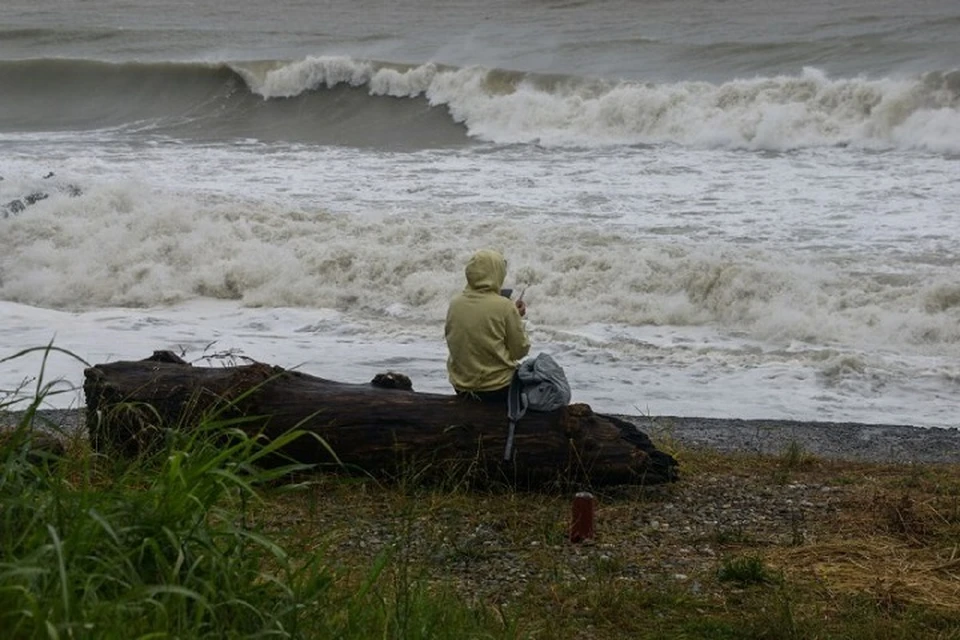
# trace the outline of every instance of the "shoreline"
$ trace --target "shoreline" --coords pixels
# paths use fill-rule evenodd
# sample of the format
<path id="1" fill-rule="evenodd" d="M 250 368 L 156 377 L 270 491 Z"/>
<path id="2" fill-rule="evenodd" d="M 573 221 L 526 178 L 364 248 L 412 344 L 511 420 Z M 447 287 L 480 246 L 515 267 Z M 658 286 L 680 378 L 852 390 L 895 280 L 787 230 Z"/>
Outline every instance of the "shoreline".
<path id="1" fill-rule="evenodd" d="M 861 423 L 766 419 L 740 419 L 670 416 L 646 416 L 611 414 L 633 424 L 661 447 L 664 442 L 674 442 L 684 447 L 713 450 L 722 453 L 739 453 L 779 456 L 797 446 L 800 452 L 825 459 L 902 464 L 960 464 L 960 429 Z M 85 407 L 69 409 L 41 409 L 37 411 L 38 423 L 65 433 L 74 433 L 85 428 Z M 0 427 L 15 425 L 24 411 L 0 412 Z"/>

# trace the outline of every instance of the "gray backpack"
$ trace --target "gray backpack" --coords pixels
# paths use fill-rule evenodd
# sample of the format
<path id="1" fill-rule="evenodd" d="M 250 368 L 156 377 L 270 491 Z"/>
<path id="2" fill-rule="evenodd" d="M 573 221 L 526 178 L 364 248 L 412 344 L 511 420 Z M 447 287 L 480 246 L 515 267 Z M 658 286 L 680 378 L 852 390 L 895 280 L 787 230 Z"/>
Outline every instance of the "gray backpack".
<path id="1" fill-rule="evenodd" d="M 512 456 L 513 440 L 516 424 L 525 414 L 527 410 L 547 412 L 555 410 L 567 405 L 571 398 L 571 390 L 563 370 L 557 362 L 549 355 L 540 352 L 535 358 L 529 359 L 520 364 L 510 385 L 508 397 L 508 409 L 509 427 L 503 460 L 509 461 Z"/>
<path id="2" fill-rule="evenodd" d="M 571 397 L 571 390 L 562 368 L 552 357 L 541 352 L 535 358 L 524 361 L 518 368 L 517 375 L 522 385 L 522 397 L 525 401 L 525 409 L 536 411 L 553 411 L 569 404 Z"/>

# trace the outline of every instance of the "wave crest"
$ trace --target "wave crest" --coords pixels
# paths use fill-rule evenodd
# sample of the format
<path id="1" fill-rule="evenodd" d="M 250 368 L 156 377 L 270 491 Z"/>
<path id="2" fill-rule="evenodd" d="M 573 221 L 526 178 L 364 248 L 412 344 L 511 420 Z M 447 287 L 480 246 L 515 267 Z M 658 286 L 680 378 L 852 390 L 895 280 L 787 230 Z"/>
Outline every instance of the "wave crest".
<path id="1" fill-rule="evenodd" d="M 851 145 L 872 148 L 906 148 L 960 153 L 960 71 L 932 72 L 919 77 L 895 79 L 831 79 L 815 68 L 806 68 L 797 76 L 756 77 L 717 84 L 705 82 L 652 83 L 594 80 L 572 76 L 547 76 L 476 67 L 454 68 L 431 64 L 416 66 L 388 65 L 342 57 L 317 57 L 255 71 L 249 68 L 235 67 L 254 92 L 266 98 L 288 98 L 342 84 L 365 88 L 371 96 L 426 97 L 432 106 L 443 106 L 477 138 L 498 143 L 534 143 L 546 145 L 625 145 L 671 143 L 688 145 L 780 150 L 821 146 Z"/>
<path id="2" fill-rule="evenodd" d="M 390 144 L 409 149 L 464 143 L 463 129 L 471 138 L 495 143 L 585 147 L 658 144 L 776 150 L 846 145 L 871 149 L 913 149 L 952 154 L 960 153 L 960 70 L 939 71 L 903 78 L 832 78 L 812 67 L 796 75 L 748 78 L 719 83 L 699 82 L 648 83 L 471 67 L 454 67 L 433 63 L 413 65 L 332 56 L 290 61 L 263 61 L 228 63 L 110 63 L 70 60 L 0 61 L 0 80 L 6 102 L 0 125 L 3 130 L 91 129 L 147 123 L 136 131 L 160 131 L 176 136 L 248 137 L 310 143 L 354 145 Z"/>

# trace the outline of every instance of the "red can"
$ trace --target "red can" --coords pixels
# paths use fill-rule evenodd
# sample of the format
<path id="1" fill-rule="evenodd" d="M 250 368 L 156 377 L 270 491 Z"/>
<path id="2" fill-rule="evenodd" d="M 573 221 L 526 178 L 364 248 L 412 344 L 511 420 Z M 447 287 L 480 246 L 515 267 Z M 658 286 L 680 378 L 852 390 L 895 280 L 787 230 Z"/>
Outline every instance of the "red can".
<path id="1" fill-rule="evenodd" d="M 590 492 L 580 492 L 575 495 L 573 502 L 572 517 L 569 538 L 571 543 L 579 543 L 588 540 L 593 540 L 595 535 L 594 520 L 595 498 Z"/>

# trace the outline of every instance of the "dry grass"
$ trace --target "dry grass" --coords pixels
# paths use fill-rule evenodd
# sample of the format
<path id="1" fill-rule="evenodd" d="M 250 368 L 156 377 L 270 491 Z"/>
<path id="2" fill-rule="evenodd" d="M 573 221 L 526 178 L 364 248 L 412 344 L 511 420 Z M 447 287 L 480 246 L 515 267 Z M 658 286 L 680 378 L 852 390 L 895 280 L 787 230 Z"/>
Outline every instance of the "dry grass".
<path id="1" fill-rule="evenodd" d="M 933 608 L 955 614 L 960 612 L 960 476 L 953 466 L 875 466 L 862 469 L 859 480 L 847 485 L 842 506 L 834 518 L 822 524 L 822 541 L 792 549 L 775 548 L 769 550 L 769 558 L 789 575 L 823 584 L 831 590 L 868 596 L 883 610 L 900 610 L 913 605 Z"/>
<path id="2" fill-rule="evenodd" d="M 782 568 L 786 574 L 800 580 L 808 580 L 822 584 L 829 590 L 851 594 L 866 595 L 875 600 L 878 607 L 889 610 L 903 609 L 908 605 L 932 607 L 953 613 L 960 613 L 960 558 L 942 558 L 939 550 L 916 547 L 884 536 L 845 537 L 795 549 L 772 549 L 768 556 L 773 564 Z"/>

